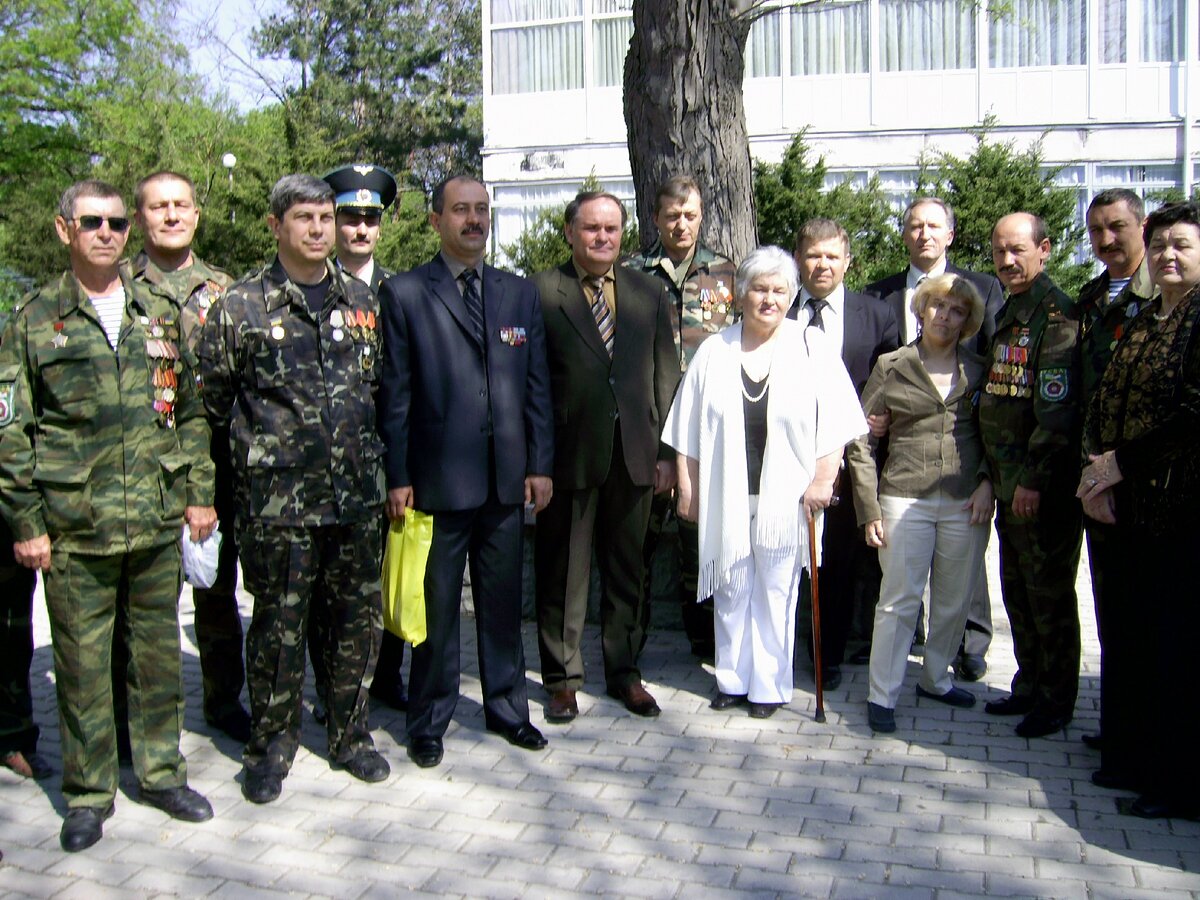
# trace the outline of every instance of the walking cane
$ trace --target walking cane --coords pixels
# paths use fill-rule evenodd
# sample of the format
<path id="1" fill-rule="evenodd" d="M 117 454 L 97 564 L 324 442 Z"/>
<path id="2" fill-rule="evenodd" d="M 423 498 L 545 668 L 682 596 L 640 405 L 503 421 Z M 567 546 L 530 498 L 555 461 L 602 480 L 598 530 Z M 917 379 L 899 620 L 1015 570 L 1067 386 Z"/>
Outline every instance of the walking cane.
<path id="1" fill-rule="evenodd" d="M 815 516 L 810 511 L 807 518 L 809 543 L 812 632 L 816 690 L 816 706 L 815 721 L 823 724 L 826 720 L 823 705 L 823 671 L 821 647 L 821 634 L 818 580 L 818 572 Z"/>

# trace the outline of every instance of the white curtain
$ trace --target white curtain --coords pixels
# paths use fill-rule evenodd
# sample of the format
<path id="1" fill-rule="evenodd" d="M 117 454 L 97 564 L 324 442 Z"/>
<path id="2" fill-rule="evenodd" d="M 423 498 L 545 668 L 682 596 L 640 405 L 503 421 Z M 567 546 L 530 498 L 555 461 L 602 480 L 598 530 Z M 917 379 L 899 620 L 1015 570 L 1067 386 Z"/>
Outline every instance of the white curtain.
<path id="1" fill-rule="evenodd" d="M 975 67 L 975 17 L 972 5 L 961 0 L 880 0 L 880 62 L 884 71 L 961 69 Z"/>
<path id="2" fill-rule="evenodd" d="M 578 89 L 583 87 L 582 24 L 578 22 L 497 30 L 492 30 L 492 94 L 502 94 Z"/>
<path id="3" fill-rule="evenodd" d="M 747 43 L 746 56 L 746 77 L 776 77 L 780 75 L 780 13 L 775 11 L 756 20 L 752 25 Z"/>
<path id="4" fill-rule="evenodd" d="M 1184 55 L 1185 37 L 1183 33 L 1184 13 L 1184 0 L 1141 0 L 1142 24 L 1142 37 L 1141 60 L 1148 62 L 1170 62 L 1182 60 Z"/>
<path id="5" fill-rule="evenodd" d="M 850 2 L 825 3 L 813 6 L 792 8 L 790 24 L 791 38 L 791 75 L 833 74 L 867 72 L 869 60 L 869 3 L 865 0 Z"/>
<path id="6" fill-rule="evenodd" d="M 1126 33 L 1126 0 L 1099 0 L 1097 9 L 1099 19 L 1100 63 L 1124 63 L 1127 58 Z"/>
<path id="7" fill-rule="evenodd" d="M 582 16 L 581 0 L 491 0 L 491 20 L 495 24 L 575 17 Z"/>
<path id="8" fill-rule="evenodd" d="M 1087 0 L 1010 0 L 1010 11 L 1002 17 L 992 17 L 990 21 L 990 64 L 994 67 L 1081 65 L 1086 63 Z"/>
<path id="9" fill-rule="evenodd" d="M 623 81 L 624 64 L 633 30 L 631 17 L 593 20 L 593 84 L 598 87 L 622 85 Z M 599 5 L 603 0 L 595 0 Z"/>

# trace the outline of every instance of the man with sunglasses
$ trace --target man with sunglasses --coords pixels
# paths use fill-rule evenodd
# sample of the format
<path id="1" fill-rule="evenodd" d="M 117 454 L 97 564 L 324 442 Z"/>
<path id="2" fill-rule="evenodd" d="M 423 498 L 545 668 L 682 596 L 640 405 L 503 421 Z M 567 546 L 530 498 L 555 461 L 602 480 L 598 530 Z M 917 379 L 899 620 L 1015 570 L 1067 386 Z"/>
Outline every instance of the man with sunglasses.
<path id="1" fill-rule="evenodd" d="M 376 298 L 383 281 L 395 274 L 375 261 L 374 252 L 380 236 L 383 211 L 391 206 L 397 194 L 397 185 L 393 176 L 381 167 L 365 164 L 340 166 L 321 177 L 335 192 L 335 265 L 343 272 L 367 285 Z M 404 657 L 404 641 L 385 629 L 369 693 L 372 699 L 394 709 L 404 711 L 408 705 L 408 697 L 401 669 Z M 309 654 L 313 666 L 318 698 L 323 697 L 328 678 L 321 651 L 327 641 L 328 625 L 320 614 L 319 604 L 310 615 L 308 630 Z M 319 701 L 313 712 L 318 722 L 325 724 L 325 712 Z M 385 539 L 389 522 L 384 516 L 381 527 Z"/>
<path id="2" fill-rule="evenodd" d="M 29 297 L 9 323 L 0 346 L 0 505 L 14 532 L 14 554 L 18 563 L 42 571 L 53 644 L 63 761 L 63 792 L 68 810 L 59 838 L 64 851 L 81 851 L 101 838 L 103 821 L 113 814 L 118 772 L 110 671 L 114 627 L 124 628 L 130 652 L 130 723 L 133 763 L 141 801 L 184 821 L 204 821 L 213 815 L 208 801 L 187 786 L 187 767 L 178 745 L 184 712 L 177 608 L 180 584 L 180 535 L 185 521 L 192 541 L 204 540 L 216 525 L 208 428 L 197 389 L 194 357 L 180 339 L 178 309 L 131 279 L 119 265 L 130 224 L 119 192 L 101 181 L 83 181 L 63 193 L 54 227 L 70 254 L 71 270 Z"/>
<path id="3" fill-rule="evenodd" d="M 170 171 L 157 171 L 143 178 L 135 187 L 135 221 L 143 236 L 143 250 L 128 264 L 131 281 L 146 285 L 151 292 L 179 309 L 181 338 L 194 352 L 201 325 L 233 278 L 197 257 L 192 247 L 200 217 L 193 181 L 185 175 Z M 242 624 L 236 597 L 237 551 L 233 523 L 233 479 L 227 427 L 213 426 L 210 451 L 216 473 L 216 503 L 223 536 L 216 579 L 210 589 L 193 588 L 195 635 L 201 661 L 204 721 L 244 745 L 250 735 L 250 719 L 239 698 L 245 679 Z M 119 633 L 114 649 L 114 680 L 119 728 L 125 728 L 124 687 L 128 652 Z"/>

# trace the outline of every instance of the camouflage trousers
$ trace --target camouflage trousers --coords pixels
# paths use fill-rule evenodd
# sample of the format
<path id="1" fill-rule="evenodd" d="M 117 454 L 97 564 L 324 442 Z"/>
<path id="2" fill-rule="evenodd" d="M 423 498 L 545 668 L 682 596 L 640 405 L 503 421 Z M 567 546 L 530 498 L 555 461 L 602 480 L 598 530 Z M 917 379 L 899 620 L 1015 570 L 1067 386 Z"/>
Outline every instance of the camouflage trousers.
<path id="1" fill-rule="evenodd" d="M 34 571 L 15 562 L 13 555 L 13 537 L 6 525 L 0 519 L 0 754 L 17 751 L 28 754 L 36 750 L 40 729 L 33 723 L 30 672 L 34 646 L 32 617 L 33 599 L 36 577 Z"/>
<path id="2" fill-rule="evenodd" d="M 178 748 L 184 713 L 178 616 L 180 585 L 180 548 L 177 540 L 159 547 L 109 556 L 74 554 L 55 548 L 44 584 L 52 635 L 63 761 L 63 792 L 69 807 L 105 807 L 113 801 L 119 780 L 111 673 L 111 656 L 119 604 L 124 604 L 124 637 L 131 654 L 127 676 L 129 725 L 135 775 L 142 788 L 160 790 L 186 785 L 186 763 Z"/>
<path id="3" fill-rule="evenodd" d="M 1035 709 L 1051 715 L 1072 716 L 1078 692 L 1081 643 L 1075 582 L 1081 548 L 1082 516 L 1080 505 L 1073 496 L 1059 497 L 1043 492 L 1038 518 L 1029 520 L 1013 516 L 1010 505 L 999 502 L 996 523 L 1000 541 L 1000 561 L 1003 601 L 1009 618 L 1018 669 L 1011 686 L 1013 696 L 1031 698 Z"/>
<path id="4" fill-rule="evenodd" d="M 329 683 L 321 700 L 326 709 L 329 758 L 344 762 L 360 750 L 374 747 L 368 728 L 367 691 L 363 682 L 373 666 L 382 627 L 380 578 L 381 554 L 377 520 L 356 523 L 313 527 L 276 527 L 252 522 L 239 533 L 244 588 L 254 596 L 252 619 L 246 637 L 247 681 L 253 732 L 242 757 L 246 768 L 267 767 L 282 774 L 288 772 L 300 743 L 307 624 L 311 611 L 318 603 L 329 630 L 322 656 Z"/>

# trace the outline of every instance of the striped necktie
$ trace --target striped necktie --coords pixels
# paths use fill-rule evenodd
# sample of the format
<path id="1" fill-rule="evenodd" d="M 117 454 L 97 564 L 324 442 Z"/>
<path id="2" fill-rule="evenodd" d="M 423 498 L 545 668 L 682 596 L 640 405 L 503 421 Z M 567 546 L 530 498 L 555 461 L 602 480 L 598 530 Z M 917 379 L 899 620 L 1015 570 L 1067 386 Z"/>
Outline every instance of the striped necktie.
<path id="1" fill-rule="evenodd" d="M 460 275 L 463 287 L 463 298 L 474 336 L 483 345 L 486 330 L 485 323 L 483 302 L 478 289 L 478 275 L 474 268 L 466 268 Z"/>
<path id="2" fill-rule="evenodd" d="M 593 295 L 591 301 L 591 310 L 599 331 L 600 337 L 606 348 L 610 359 L 613 355 L 615 328 L 615 323 L 608 303 L 605 297 L 604 290 L 605 277 L 588 278 L 589 285 L 593 288 Z"/>

